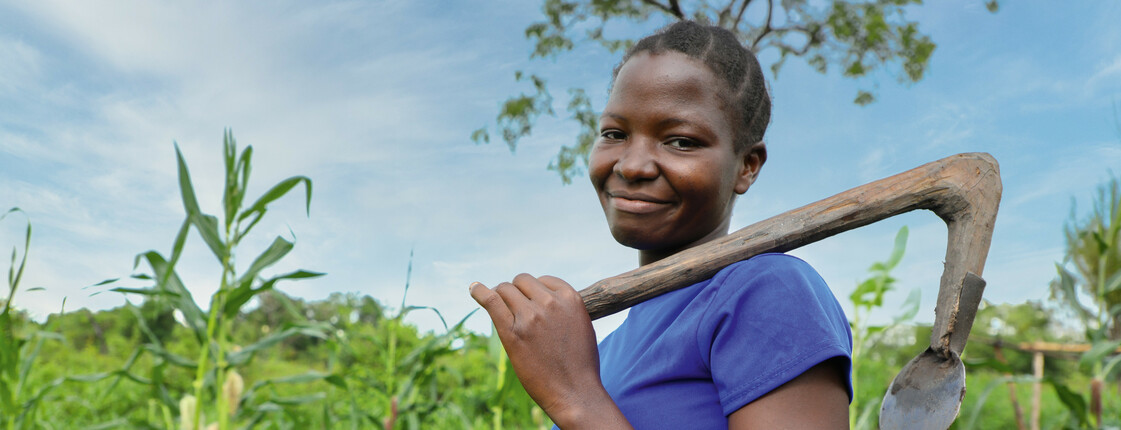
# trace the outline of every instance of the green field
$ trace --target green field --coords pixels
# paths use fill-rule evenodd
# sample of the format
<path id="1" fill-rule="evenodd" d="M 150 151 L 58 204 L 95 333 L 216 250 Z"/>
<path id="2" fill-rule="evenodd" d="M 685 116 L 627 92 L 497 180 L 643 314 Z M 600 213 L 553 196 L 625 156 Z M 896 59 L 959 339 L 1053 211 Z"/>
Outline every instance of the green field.
<path id="1" fill-rule="evenodd" d="M 224 147 L 226 182 L 221 217 L 201 213 L 186 164 L 179 158 L 180 191 L 187 214 L 168 254 L 151 251 L 138 255 L 135 280 L 149 284 L 142 288 L 115 287 L 116 279 L 100 283 L 138 303 L 96 312 L 84 309 L 51 315 L 44 321 L 31 321 L 18 305 L 27 253 L 33 249 L 32 222 L 28 221 L 24 242 L 13 244 L 7 291 L 0 314 L 0 423 L 5 429 L 144 428 L 163 429 L 228 428 L 336 428 L 461 429 L 549 428 L 550 421 L 522 390 L 496 337 L 467 331 L 455 320 L 436 332 L 420 332 L 409 321 L 410 313 L 439 311 L 403 301 L 395 308 L 358 294 L 335 294 L 326 300 L 310 302 L 282 294 L 281 283 L 323 275 L 303 270 L 271 275 L 269 269 L 295 246 L 280 236 L 245 268 L 234 265 L 239 243 L 264 216 L 269 204 L 297 189 L 310 207 L 312 180 L 298 175 L 280 182 L 254 201 L 245 199 L 252 148 L 239 152 L 229 132 Z M 1105 335 L 1108 321 L 1094 321 L 1092 308 L 1079 318 L 1064 317 L 1061 308 L 1030 302 L 1017 305 L 982 305 L 965 355 L 969 387 L 955 428 L 1000 429 L 1017 427 L 1017 411 L 1025 424 L 1032 418 L 1034 385 L 1040 384 L 1039 415 L 1042 428 L 1106 428 L 1121 425 L 1121 394 L 1117 380 L 1118 344 Z M 903 255 L 908 231 L 902 229 L 888 259 L 871 265 L 869 279 L 856 285 L 848 299 L 853 307 L 855 397 L 851 411 L 854 428 L 875 428 L 879 401 L 895 373 L 925 347 L 931 329 L 909 323 L 919 305 L 913 294 L 892 324 L 870 325 L 868 315 L 896 290 L 891 272 Z M 203 300 L 191 296 L 174 269 L 190 233 L 197 233 L 222 265 L 221 284 L 214 295 Z M 1048 354 L 1041 379 L 1033 376 L 1033 354 L 1021 351 L 1020 342 L 1074 343 L 1093 341 L 1088 351 Z M 1104 295 L 1121 291 L 1119 276 L 1102 277 Z M 1075 288 L 1061 277 L 1054 289 L 1060 293 Z M 1116 244 L 1100 241 L 1099 253 L 1116 252 Z M 11 210 L 0 221 L 19 222 L 19 210 Z"/>

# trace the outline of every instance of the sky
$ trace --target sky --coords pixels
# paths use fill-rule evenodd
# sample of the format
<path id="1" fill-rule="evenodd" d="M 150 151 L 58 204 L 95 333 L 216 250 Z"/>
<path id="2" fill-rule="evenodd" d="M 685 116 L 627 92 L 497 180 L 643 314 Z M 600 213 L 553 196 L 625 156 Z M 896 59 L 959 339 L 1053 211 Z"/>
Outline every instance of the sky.
<path id="1" fill-rule="evenodd" d="M 309 176 L 315 185 L 308 217 L 300 189 L 273 206 L 237 255 L 243 267 L 279 235 L 296 241 L 295 250 L 265 275 L 299 268 L 328 273 L 322 278 L 277 284 L 281 292 L 308 299 L 321 299 L 336 291 L 370 295 L 393 309 L 400 306 L 408 283 L 407 304 L 434 307 L 452 324 L 478 308 L 466 291 L 472 280 L 494 285 L 521 273 L 558 275 L 577 288 L 637 267 L 637 253 L 612 241 L 586 174 L 566 186 L 546 167 L 560 146 L 574 141 L 579 127 L 565 118 L 566 88 L 586 88 L 596 109 L 603 108 L 616 55 L 589 45 L 551 60 L 530 60 L 524 28 L 543 18 L 539 2 L 497 1 L 150 2 L 135 0 L 84 2 L 0 0 L 0 210 L 20 206 L 34 230 L 23 288 L 44 287 L 18 293 L 15 304 L 39 319 L 62 309 L 104 309 L 140 301 L 93 284 L 134 274 L 134 256 L 151 249 L 167 254 L 184 216 L 176 178 L 175 143 L 187 162 L 204 212 L 219 214 L 222 182 L 222 135 L 229 128 L 240 146 L 254 146 L 250 199 L 293 174 Z M 1064 250 L 1063 223 L 1089 209 L 1095 188 L 1121 167 L 1121 52 L 1121 2 L 1002 2 L 999 13 L 987 13 L 981 0 L 951 0 L 911 8 L 906 12 L 938 45 L 922 82 L 900 85 L 896 72 L 881 71 L 859 82 L 816 72 L 799 59 L 789 60 L 777 76 L 767 74 L 775 106 L 767 136 L 768 159 L 756 184 L 737 202 L 733 230 L 860 185 L 959 152 L 988 152 L 999 161 L 1004 191 L 985 274 L 985 298 L 994 304 L 1045 300 Z M 945 223 L 926 211 L 903 215 L 793 251 L 819 270 L 851 317 L 848 296 L 872 263 L 888 257 L 896 231 L 906 224 L 910 232 L 907 253 L 894 274 L 899 283 L 876 318 L 891 318 L 911 289 L 922 291 L 918 322 L 931 322 L 946 240 Z M 470 132 L 491 123 L 503 99 L 533 89 L 513 78 L 518 69 L 542 75 L 554 92 L 557 118 L 543 118 L 513 153 L 502 143 L 474 144 Z M 178 273 L 201 304 L 216 290 L 221 269 L 198 236 L 192 233 Z M 0 251 L 21 244 L 25 219 L 18 213 L 0 222 Z M 414 312 L 408 319 L 424 330 L 443 330 L 434 312 Z M 660 22 L 612 28 L 620 36 L 642 37 Z M 877 102 L 861 108 L 851 102 L 858 89 L 875 89 Z M 469 328 L 488 332 L 489 319 L 482 312 L 467 318 Z M 596 323 L 601 338 L 622 320 L 619 314 Z M 759 55 L 766 67 L 776 54 L 766 50 Z"/>

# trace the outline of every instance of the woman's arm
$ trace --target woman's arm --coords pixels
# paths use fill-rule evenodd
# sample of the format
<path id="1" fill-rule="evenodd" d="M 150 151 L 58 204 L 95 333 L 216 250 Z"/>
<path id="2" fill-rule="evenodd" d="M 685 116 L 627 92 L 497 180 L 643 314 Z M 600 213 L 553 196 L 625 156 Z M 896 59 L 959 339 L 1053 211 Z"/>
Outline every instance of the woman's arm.
<path id="1" fill-rule="evenodd" d="M 848 410 L 849 401 L 843 374 L 845 366 L 843 359 L 831 359 L 818 364 L 795 378 L 734 412 L 729 417 L 729 430 L 760 429 L 846 429 L 849 423 Z"/>
<path id="2" fill-rule="evenodd" d="M 604 388 L 600 379 L 598 353 L 594 330 L 579 293 L 563 280 L 548 276 L 537 278 L 521 273 L 510 283 L 501 283 L 492 290 L 477 282 L 471 285 L 470 294 L 490 315 L 516 374 L 527 392 L 560 428 L 567 430 L 588 428 L 603 429 L 627 429 L 632 428 Z"/>

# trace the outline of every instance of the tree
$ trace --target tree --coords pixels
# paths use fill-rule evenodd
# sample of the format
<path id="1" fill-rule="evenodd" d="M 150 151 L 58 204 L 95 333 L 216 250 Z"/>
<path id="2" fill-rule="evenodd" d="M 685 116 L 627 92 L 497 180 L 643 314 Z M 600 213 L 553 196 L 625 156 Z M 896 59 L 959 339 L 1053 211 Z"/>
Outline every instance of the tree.
<path id="1" fill-rule="evenodd" d="M 803 0 L 708 0 L 684 4 L 679 0 L 545 0 L 543 6 L 545 20 L 528 25 L 524 35 L 535 45 L 530 59 L 550 59 L 584 45 L 597 45 L 614 53 L 622 52 L 635 42 L 630 39 L 612 39 L 605 36 L 605 30 L 647 21 L 655 17 L 672 20 L 690 19 L 711 23 L 730 30 L 752 51 L 776 50 L 779 58 L 769 65 L 775 77 L 789 56 L 800 57 L 822 74 L 835 67 L 847 78 L 860 79 L 878 68 L 890 69 L 900 83 L 908 84 L 921 80 L 936 45 L 916 24 L 906 18 L 906 5 L 921 4 L 921 0 L 834 0 L 825 4 Z M 533 83 L 534 93 L 512 96 L 505 101 L 496 117 L 496 127 L 512 152 L 519 139 L 530 134 L 534 123 L 542 114 L 554 116 L 553 97 L 544 78 L 518 70 L 514 79 Z M 566 184 L 586 169 L 588 153 L 596 136 L 596 116 L 584 89 L 570 88 L 567 109 L 582 129 L 575 144 L 563 146 L 547 168 L 557 172 Z M 477 143 L 490 142 L 490 131 L 485 127 L 474 131 L 470 137 Z M 861 106 L 874 101 L 874 94 L 860 89 L 853 101 Z M 983 0 L 990 12 L 998 10 L 998 0 Z"/>
<path id="2" fill-rule="evenodd" d="M 1085 219 L 1076 219 L 1074 213 L 1064 229 L 1067 245 L 1065 260 L 1072 268 L 1057 263 L 1058 278 L 1052 283 L 1052 293 L 1080 318 L 1087 330 L 1087 334 L 1091 341 L 1106 339 L 1121 340 L 1121 262 L 1121 190 L 1118 178 L 1111 178 L 1107 183 L 1100 186 L 1090 214 Z M 1092 303 L 1088 306 L 1082 303 L 1081 297 L 1088 297 Z"/>

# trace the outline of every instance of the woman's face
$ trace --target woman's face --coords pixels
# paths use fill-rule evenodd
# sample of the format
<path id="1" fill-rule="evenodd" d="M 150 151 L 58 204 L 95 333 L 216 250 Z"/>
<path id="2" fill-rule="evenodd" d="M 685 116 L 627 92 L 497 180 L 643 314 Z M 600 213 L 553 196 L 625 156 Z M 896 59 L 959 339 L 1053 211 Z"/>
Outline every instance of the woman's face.
<path id="1" fill-rule="evenodd" d="M 735 134 L 720 94 L 727 87 L 702 63 L 677 51 L 658 54 L 640 53 L 628 60 L 619 71 L 600 121 L 600 134 L 590 154 L 589 174 L 602 205 L 612 234 L 619 243 L 642 251 L 641 262 L 645 264 L 692 246 L 727 234 L 735 195 L 745 193 L 756 176 L 765 154 L 762 143 L 738 154 L 733 145 Z"/>

